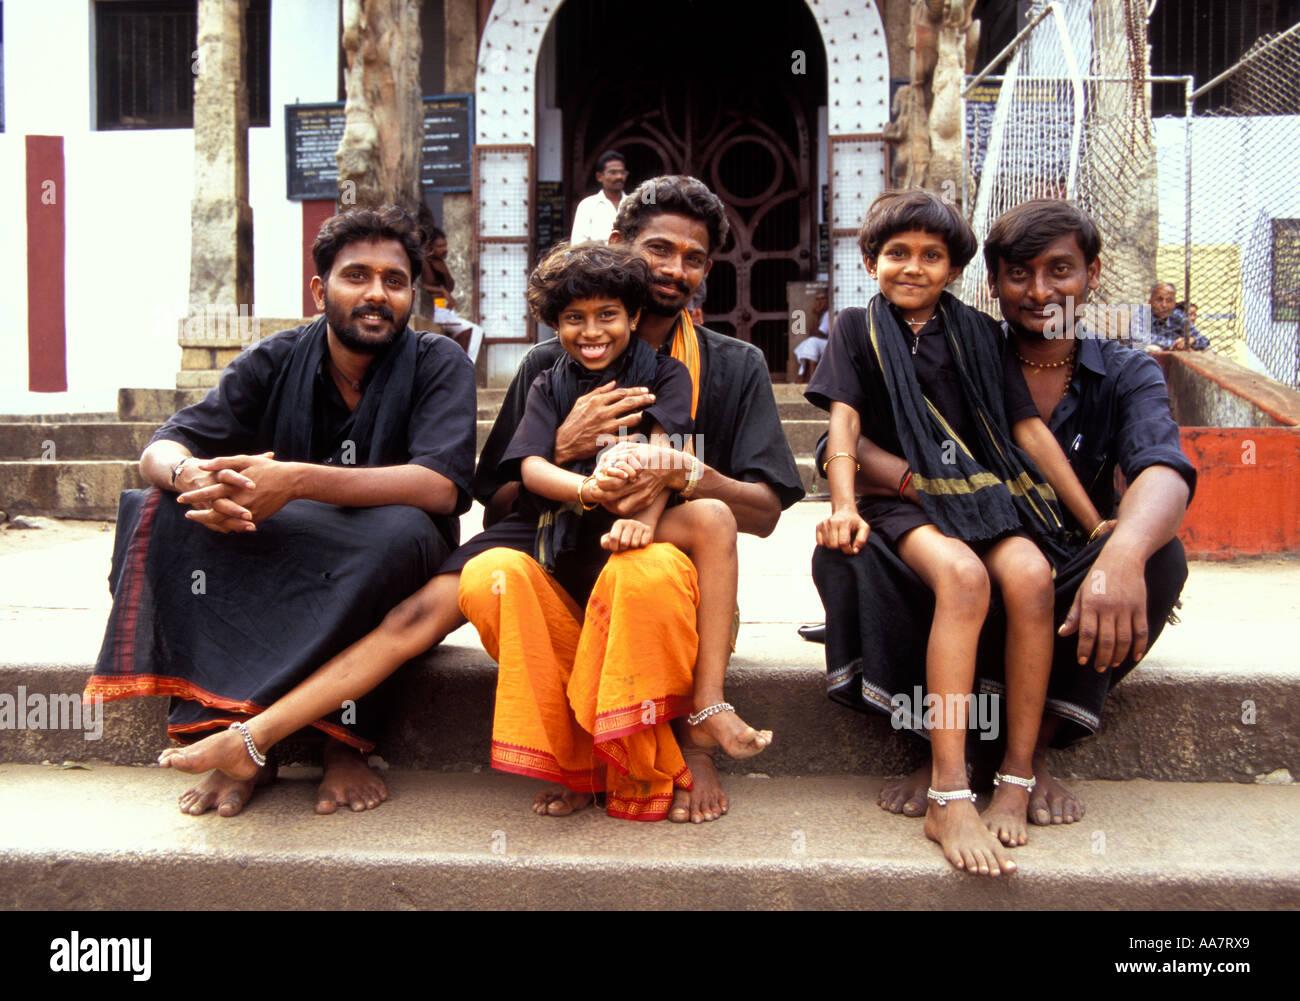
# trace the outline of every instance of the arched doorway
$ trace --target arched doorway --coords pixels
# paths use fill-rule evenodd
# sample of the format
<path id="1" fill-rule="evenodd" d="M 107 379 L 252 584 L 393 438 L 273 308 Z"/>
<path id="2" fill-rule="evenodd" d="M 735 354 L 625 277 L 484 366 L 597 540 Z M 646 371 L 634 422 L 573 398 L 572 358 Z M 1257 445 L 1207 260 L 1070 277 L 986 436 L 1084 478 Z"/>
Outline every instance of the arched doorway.
<path id="1" fill-rule="evenodd" d="M 564 110 L 565 186 L 569 219 L 579 199 L 592 191 L 594 163 L 602 150 L 615 148 L 627 155 L 631 184 L 662 173 L 684 173 L 702 178 L 726 205 L 733 233 L 715 255 L 704 311 L 708 326 L 754 343 L 763 350 L 773 373 L 785 370 L 788 330 L 785 283 L 815 277 L 817 244 L 816 121 L 826 90 L 825 62 L 817 25 L 803 0 L 779 0 L 764 4 L 758 17 L 751 0 L 715 0 L 706 4 L 666 0 L 655 7 L 653 30 L 682 26 L 669 46 L 637 46 L 624 6 L 591 0 L 567 0 L 553 24 L 557 62 L 556 102 Z"/>
<path id="2" fill-rule="evenodd" d="M 775 370 L 783 363 L 786 332 L 785 281 L 812 274 L 817 201 L 815 108 L 824 107 L 829 212 L 831 308 L 864 303 L 872 291 L 859 262 L 855 232 L 870 199 L 885 186 L 885 153 L 881 130 L 888 119 L 889 73 L 882 22 L 874 0 L 798 0 L 763 6 L 729 0 L 668 0 L 649 9 L 581 0 L 495 0 L 480 41 L 475 108 L 475 266 L 479 277 L 477 308 L 491 342 L 526 340 L 524 288 L 533 253 L 533 202 L 538 172 L 538 56 L 553 20 L 616 18 L 615 27 L 558 57 L 557 72 L 577 72 L 589 61 L 600 71 L 587 75 L 584 126 L 572 103 L 564 109 L 564 169 L 567 210 L 593 188 L 591 163 L 605 145 L 624 142 L 635 180 L 665 169 L 690 169 L 718 191 L 731 208 L 738 236 L 718 256 L 705 313 L 712 324 L 759 343 Z"/>

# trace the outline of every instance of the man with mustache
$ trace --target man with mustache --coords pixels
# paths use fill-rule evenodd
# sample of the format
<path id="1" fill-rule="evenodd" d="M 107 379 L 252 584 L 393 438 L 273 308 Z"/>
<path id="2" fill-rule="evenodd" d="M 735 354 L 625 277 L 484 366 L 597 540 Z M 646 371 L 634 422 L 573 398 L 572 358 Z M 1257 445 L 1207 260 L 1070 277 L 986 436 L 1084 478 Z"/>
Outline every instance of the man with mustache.
<path id="1" fill-rule="evenodd" d="M 408 213 L 389 206 L 379 210 L 355 209 L 326 220 L 315 242 L 312 293 L 324 315 L 302 327 L 270 336 L 239 354 L 204 400 L 175 414 L 156 433 L 141 457 L 140 470 L 153 489 L 122 494 L 111 579 L 115 602 L 87 697 L 172 696 L 168 733 L 181 741 L 211 730 L 234 729 L 259 767 L 241 779 L 214 770 L 180 798 L 182 813 L 235 815 L 273 771 L 252 743 L 245 725 L 327 659 L 373 629 L 393 607 L 421 586 L 458 542 L 458 516 L 470 506 L 477 396 L 472 365 L 453 340 L 407 328 L 422 260 L 418 232 Z M 387 796 L 383 782 L 365 763 L 379 713 L 354 705 L 303 721 L 327 736 L 317 812 L 374 807 Z"/>
<path id="2" fill-rule="evenodd" d="M 803 497 L 802 482 L 782 429 L 764 356 L 755 346 L 692 324 L 685 310 L 729 232 L 723 204 L 703 183 L 691 177 L 665 176 L 646 181 L 621 204 L 611 242 L 626 242 L 649 262 L 652 286 L 635 335 L 657 350 L 684 356 L 698 394 L 695 426 L 698 454 L 631 444 L 620 446 L 642 468 L 633 482 L 602 474 L 583 496 L 623 517 L 646 507 L 666 488 L 688 497 L 715 498 L 726 503 L 739 531 L 766 537 L 774 529 L 782 510 Z M 407 661 L 437 643 L 466 621 L 457 604 L 461 573 L 440 574 L 392 611 L 377 629 L 326 664 L 251 723 L 256 747 L 268 747 L 346 700 L 359 698 Z M 707 745 L 719 745 L 738 756 L 754 755 L 766 747 L 768 737 L 744 723 L 736 712 L 716 710 L 698 726 L 678 732 L 694 786 L 676 792 L 667 814 L 670 821 L 702 823 L 720 818 L 729 808 Z M 553 366 L 564 350 L 555 339 L 540 343 L 524 355 L 478 462 L 473 494 L 487 506 L 486 525 L 512 511 L 521 485 L 503 475 L 502 457 L 524 414 L 528 390 L 539 374 Z M 556 433 L 553 462 L 563 464 L 594 455 L 623 429 L 635 427 L 654 398 L 645 387 L 619 388 L 610 383 L 580 397 Z M 694 568 L 681 559 L 658 562 L 644 551 L 619 558 L 631 579 L 616 582 L 617 570 L 596 583 L 618 593 L 623 613 L 669 622 L 696 621 L 689 594 L 695 589 Z M 189 772 L 216 768 L 232 778 L 253 773 L 247 751 L 234 736 L 220 733 L 187 750 L 165 752 L 163 764 Z M 693 695 L 696 711 L 722 704 L 725 663 L 720 674 L 696 670 Z M 563 816 L 590 805 L 590 798 L 560 790 L 539 803 L 548 816 Z M 506 599 L 517 587 L 504 570 L 494 592 Z"/>
<path id="3" fill-rule="evenodd" d="M 1088 542 L 1054 577 L 1056 638 L 1045 713 L 1033 762 L 1035 785 L 1030 797 L 1028 819 L 1038 825 L 1073 824 L 1085 815 L 1083 800 L 1048 771 L 1045 751 L 1096 733 L 1108 693 L 1154 645 L 1177 602 L 1187 575 L 1187 560 L 1177 534 L 1196 484 L 1196 471 L 1183 452 L 1161 369 L 1146 353 L 1098 336 L 1084 325 L 1080 308 L 1100 282 L 1102 241 L 1094 221 L 1071 202 L 1041 198 L 1008 209 L 993 225 L 983 245 L 989 283 L 1000 304 L 1009 341 L 1037 411 L 1058 441 L 1101 517 L 1116 520 L 1113 529 Z M 819 547 L 813 561 L 813 578 L 824 602 L 846 608 L 839 625 L 826 635 L 831 699 L 863 711 L 925 682 L 922 665 L 934 602 L 922 582 L 874 535 L 856 556 Z M 898 496 L 908 462 L 861 437 L 856 488 L 859 495 Z M 1000 602 L 993 601 L 982 636 L 977 682 L 983 694 L 1004 693 L 1001 641 L 1006 629 Z M 913 817 L 926 815 L 929 763 L 912 774 L 885 782 L 877 802 L 884 810 Z M 1129 484 L 1121 499 L 1113 486 L 1118 468 Z M 910 487 L 901 496 L 919 503 Z"/>

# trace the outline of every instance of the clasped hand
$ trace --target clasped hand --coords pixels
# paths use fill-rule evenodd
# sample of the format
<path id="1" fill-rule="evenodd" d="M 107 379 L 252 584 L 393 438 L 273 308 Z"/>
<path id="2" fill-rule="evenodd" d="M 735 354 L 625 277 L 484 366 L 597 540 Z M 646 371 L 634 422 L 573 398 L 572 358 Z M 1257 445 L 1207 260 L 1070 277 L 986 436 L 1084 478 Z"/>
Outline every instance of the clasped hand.
<path id="1" fill-rule="evenodd" d="M 292 464 L 275 461 L 273 451 L 256 455 L 238 455 L 186 462 L 177 477 L 178 502 L 193 507 L 184 517 L 218 533 L 254 532 L 257 525 L 273 515 L 294 498 Z"/>

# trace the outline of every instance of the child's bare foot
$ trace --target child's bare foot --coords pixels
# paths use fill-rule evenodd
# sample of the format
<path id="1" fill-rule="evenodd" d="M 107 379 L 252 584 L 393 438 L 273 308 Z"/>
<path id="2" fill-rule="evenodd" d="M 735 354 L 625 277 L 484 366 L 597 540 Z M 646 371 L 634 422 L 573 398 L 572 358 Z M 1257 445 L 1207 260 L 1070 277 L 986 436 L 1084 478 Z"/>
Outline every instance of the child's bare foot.
<path id="1" fill-rule="evenodd" d="M 591 806 L 594 798 L 592 794 L 574 792 L 561 787 L 540 792 L 535 798 L 532 806 L 533 812 L 541 816 L 562 817 L 571 815 Z"/>
<path id="2" fill-rule="evenodd" d="M 668 817 L 670 821 L 677 823 L 691 822 L 697 824 L 718 819 L 729 811 L 729 802 L 716 769 L 712 750 L 681 741 L 681 750 L 692 775 L 692 786 L 690 790 L 676 789 Z"/>
<path id="3" fill-rule="evenodd" d="M 691 729 L 694 743 L 701 748 L 719 747 L 731 758 L 741 760 L 755 756 L 764 750 L 772 743 L 773 735 L 771 730 L 757 730 L 746 723 L 734 712 L 718 712 Z"/>
<path id="4" fill-rule="evenodd" d="M 1004 845 L 1009 847 L 1022 846 L 1028 843 L 1027 828 L 1027 818 L 1030 792 L 1023 787 L 1005 781 L 995 787 L 990 804 L 982 816 L 987 829 Z"/>
<path id="5" fill-rule="evenodd" d="M 975 807 L 969 800 L 955 800 L 944 806 L 930 802 L 925 821 L 925 835 L 941 846 L 946 857 L 954 867 L 974 874 L 998 876 L 1003 873 L 1010 875 L 1016 871 L 1017 865 L 1007 854 L 1003 846 L 987 829 Z"/>
<path id="6" fill-rule="evenodd" d="M 890 813 L 916 818 L 925 817 L 927 805 L 926 795 L 931 776 L 931 765 L 927 763 L 908 775 L 886 779 L 882 786 L 877 800 L 878 806 Z"/>
<path id="7" fill-rule="evenodd" d="M 375 808 L 388 798 L 387 785 L 377 771 L 371 768 L 358 751 L 332 739 L 327 742 L 323 751 L 324 772 L 318 791 L 316 810 L 317 814 L 332 814 L 341 806 L 348 806 L 354 813 Z"/>
<path id="8" fill-rule="evenodd" d="M 196 785 L 185 791 L 178 799 L 181 812 L 193 816 L 199 816 L 215 806 L 217 814 L 222 817 L 231 817 L 239 814 L 249 801 L 257 788 L 273 780 L 276 770 L 272 763 L 260 769 L 254 766 L 254 777 L 246 780 L 235 779 L 218 770 L 211 771 Z"/>
<path id="9" fill-rule="evenodd" d="M 183 748 L 170 747 L 162 751 L 158 761 L 159 767 L 170 768 L 190 774 L 199 774 L 215 770 L 234 780 L 249 781 L 258 776 L 259 768 L 247 752 L 242 736 L 237 732 L 226 728 Z"/>
<path id="10" fill-rule="evenodd" d="M 1042 826 L 1073 823 L 1082 819 L 1085 814 L 1085 805 L 1080 797 L 1051 774 L 1044 756 L 1035 755 L 1033 765 L 1038 784 L 1029 799 L 1028 816 L 1032 823 Z"/>

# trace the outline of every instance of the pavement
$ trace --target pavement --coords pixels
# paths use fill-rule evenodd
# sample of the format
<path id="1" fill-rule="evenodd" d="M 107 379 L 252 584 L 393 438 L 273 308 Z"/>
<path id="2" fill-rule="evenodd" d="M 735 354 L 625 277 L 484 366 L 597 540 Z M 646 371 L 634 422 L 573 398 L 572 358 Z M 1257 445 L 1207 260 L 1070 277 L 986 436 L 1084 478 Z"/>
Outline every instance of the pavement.
<path id="1" fill-rule="evenodd" d="M 729 694 L 751 720 L 777 731 L 774 747 L 725 778 L 733 809 L 722 821 L 699 827 L 612 821 L 594 810 L 566 820 L 534 817 L 526 807 L 537 783 L 484 768 L 494 670 L 469 626 L 394 677 L 400 704 L 418 706 L 383 749 L 393 798 L 373 814 L 316 817 L 311 769 L 290 769 L 238 818 L 184 817 L 174 799 L 192 780 L 148 765 L 163 743 L 163 700 L 130 700 L 105 706 L 104 740 L 91 745 L 79 733 L 0 730 L 0 834 L 0 907 L 327 908 L 497 907 L 1164 908 L 1293 908 L 1300 905 L 1300 793 L 1292 779 L 1300 770 L 1300 560 L 1192 563 L 1179 625 L 1168 628 L 1144 664 L 1115 692 L 1102 733 L 1055 759 L 1089 804 L 1082 824 L 1031 832 L 1031 845 L 1015 850 L 1023 869 L 1012 880 L 984 881 L 951 871 L 915 821 L 885 815 L 873 805 L 880 777 L 910 767 L 918 753 L 880 718 L 863 717 L 825 700 L 822 649 L 799 640 L 793 626 L 822 618 L 809 570 L 814 526 L 829 506 L 806 501 L 787 512 L 771 538 L 740 540 L 742 636 L 729 678 Z M 62 522 L 34 531 L 0 530 L 0 690 L 79 691 L 97 654 L 107 612 L 112 527 L 96 522 Z M 480 526 L 477 507 L 462 522 L 466 536 Z"/>

